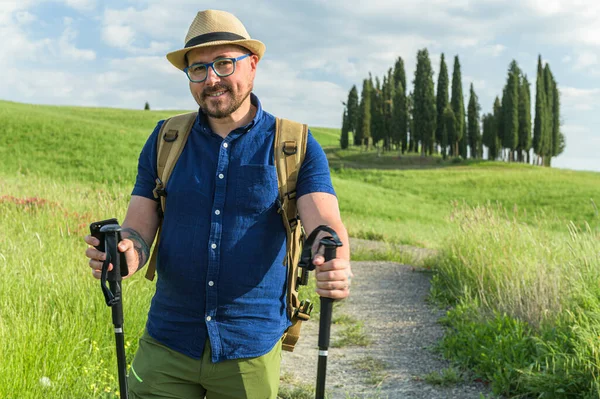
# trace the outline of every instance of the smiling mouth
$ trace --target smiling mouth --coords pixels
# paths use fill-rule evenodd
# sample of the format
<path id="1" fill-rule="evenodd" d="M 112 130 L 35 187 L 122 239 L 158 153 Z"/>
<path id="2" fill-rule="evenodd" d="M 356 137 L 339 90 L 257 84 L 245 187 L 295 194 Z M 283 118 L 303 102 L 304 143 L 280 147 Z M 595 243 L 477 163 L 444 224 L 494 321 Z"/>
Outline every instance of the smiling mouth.
<path id="1" fill-rule="evenodd" d="M 225 94 L 227 92 L 225 91 L 218 91 L 220 92 L 209 93 L 205 94 L 205 98 L 206 97 L 214 98 L 219 97 Z"/>

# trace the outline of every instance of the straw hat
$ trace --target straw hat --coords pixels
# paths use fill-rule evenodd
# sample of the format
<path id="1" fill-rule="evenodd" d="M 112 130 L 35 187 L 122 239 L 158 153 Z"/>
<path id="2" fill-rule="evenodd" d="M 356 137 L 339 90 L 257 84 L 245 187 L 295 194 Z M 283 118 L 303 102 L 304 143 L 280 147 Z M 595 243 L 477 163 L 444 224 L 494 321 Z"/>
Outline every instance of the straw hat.
<path id="1" fill-rule="evenodd" d="M 168 53 L 167 58 L 174 66 L 181 70 L 185 69 L 188 66 L 185 57 L 186 53 L 195 48 L 232 44 L 241 46 L 246 48 L 261 59 L 265 50 L 265 46 L 262 42 L 252 39 L 239 19 L 227 12 L 216 10 L 208 10 L 199 12 L 189 28 L 185 41 L 185 45 L 183 49 Z"/>

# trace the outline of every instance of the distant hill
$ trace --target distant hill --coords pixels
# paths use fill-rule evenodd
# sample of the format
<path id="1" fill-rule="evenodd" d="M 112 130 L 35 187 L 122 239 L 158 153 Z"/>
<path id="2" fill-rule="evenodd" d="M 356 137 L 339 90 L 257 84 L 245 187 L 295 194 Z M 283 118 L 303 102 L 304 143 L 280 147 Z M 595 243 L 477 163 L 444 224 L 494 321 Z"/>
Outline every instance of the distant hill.
<path id="1" fill-rule="evenodd" d="M 123 181 L 131 181 L 135 178 L 137 159 L 143 145 L 158 121 L 185 111 L 154 111 L 56 106 L 42 106 L 0 101 L 0 168 L 5 173 L 13 173 L 17 171 L 85 181 L 102 181 L 116 179 Z M 311 128 L 312 135 L 324 146 L 337 145 L 335 129 Z"/>
<path id="2" fill-rule="evenodd" d="M 355 237 L 377 239 L 423 246 L 438 246 L 449 233 L 449 220 L 454 204 L 476 205 L 489 203 L 504 207 L 510 216 L 527 223 L 536 223 L 536 218 L 542 217 L 549 220 L 556 230 L 563 230 L 569 220 L 581 225 L 586 222 L 596 229 L 600 224 L 600 218 L 595 204 L 600 204 L 600 173 L 571 171 L 497 162 L 471 161 L 457 163 L 434 157 L 423 158 L 417 155 L 400 155 L 396 152 L 379 153 L 355 148 L 339 150 L 339 129 L 311 127 L 312 134 L 326 150 L 332 169 L 332 178 L 345 220 Z M 87 184 L 117 184 L 121 192 L 129 193 L 136 175 L 137 158 L 144 143 L 158 121 L 182 111 L 153 111 L 31 105 L 0 101 L 0 176 L 29 175 L 52 182 L 69 181 Z"/>

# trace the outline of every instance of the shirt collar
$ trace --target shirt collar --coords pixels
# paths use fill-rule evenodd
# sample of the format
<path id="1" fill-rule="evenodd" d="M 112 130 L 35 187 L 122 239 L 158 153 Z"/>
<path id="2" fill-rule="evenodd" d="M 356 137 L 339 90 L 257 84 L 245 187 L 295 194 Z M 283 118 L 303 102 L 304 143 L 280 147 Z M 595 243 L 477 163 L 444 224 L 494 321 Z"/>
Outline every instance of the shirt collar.
<path id="1" fill-rule="evenodd" d="M 254 93 L 250 93 L 251 104 L 256 107 L 256 113 L 252 121 L 246 125 L 238 128 L 234 130 L 234 132 L 245 133 L 257 125 L 264 116 L 264 112 L 260 101 Z M 197 122 L 199 126 L 201 131 L 206 134 L 214 134 L 211 129 L 208 123 L 208 118 L 206 114 L 199 107 L 198 112 Z"/>

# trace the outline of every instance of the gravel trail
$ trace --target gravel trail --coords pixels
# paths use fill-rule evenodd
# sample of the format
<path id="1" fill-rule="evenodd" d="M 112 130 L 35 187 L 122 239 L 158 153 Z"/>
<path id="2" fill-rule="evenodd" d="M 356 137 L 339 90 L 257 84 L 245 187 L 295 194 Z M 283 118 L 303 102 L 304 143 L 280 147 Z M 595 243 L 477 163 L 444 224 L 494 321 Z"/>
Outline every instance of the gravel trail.
<path id="1" fill-rule="evenodd" d="M 351 263 L 354 275 L 350 297 L 334 308 L 334 319 L 342 314 L 364 322 L 363 331 L 371 342 L 367 347 L 351 345 L 330 349 L 328 359 L 327 390 L 329 399 L 366 398 L 374 399 L 393 398 L 426 398 L 430 399 L 453 398 L 467 399 L 485 397 L 491 397 L 489 390 L 484 384 L 464 381 L 447 386 L 433 385 L 424 381 L 424 375 L 446 369 L 451 365 L 431 350 L 443 337 L 443 327 L 437 322 L 444 313 L 426 303 L 426 298 L 430 288 L 430 274 L 410 266 L 387 262 L 364 261 Z M 283 386 L 306 385 L 314 387 L 316 379 L 318 319 L 304 324 L 301 337 L 294 353 L 284 352 L 282 363 Z M 331 342 L 340 338 L 341 331 L 348 327 L 333 325 Z"/>

